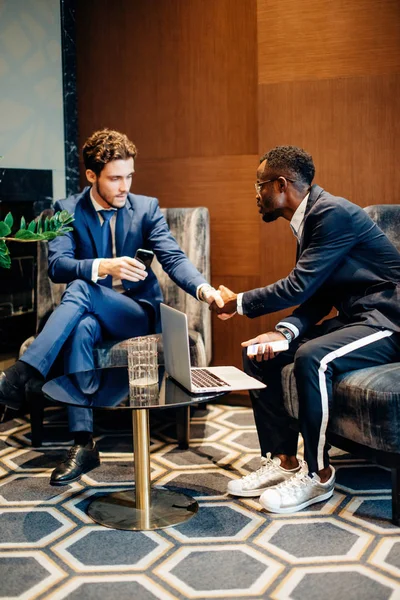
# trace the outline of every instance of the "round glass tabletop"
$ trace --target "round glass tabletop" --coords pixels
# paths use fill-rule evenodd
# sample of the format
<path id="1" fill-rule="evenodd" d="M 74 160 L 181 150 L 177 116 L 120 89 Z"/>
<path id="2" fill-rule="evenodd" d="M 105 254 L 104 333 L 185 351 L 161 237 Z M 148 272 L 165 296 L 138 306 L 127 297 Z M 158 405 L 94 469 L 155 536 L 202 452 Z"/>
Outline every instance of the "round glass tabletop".
<path id="1" fill-rule="evenodd" d="M 201 402 L 206 402 L 218 397 L 223 396 L 228 392 L 213 392 L 209 394 L 192 394 L 166 375 L 163 367 L 159 367 L 159 383 L 141 389 L 139 396 L 135 396 L 137 389 L 129 386 L 128 367 L 108 367 L 74 373 L 58 377 L 45 383 L 42 390 L 46 397 L 66 405 L 88 408 L 114 409 L 163 408 L 175 406 L 184 406 Z"/>

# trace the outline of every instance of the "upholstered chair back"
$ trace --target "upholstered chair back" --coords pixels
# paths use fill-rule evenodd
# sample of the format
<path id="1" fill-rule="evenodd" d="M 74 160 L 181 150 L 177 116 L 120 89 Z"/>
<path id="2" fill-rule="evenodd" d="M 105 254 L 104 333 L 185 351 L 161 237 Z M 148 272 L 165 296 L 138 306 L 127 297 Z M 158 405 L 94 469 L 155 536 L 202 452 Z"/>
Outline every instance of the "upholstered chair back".
<path id="1" fill-rule="evenodd" d="M 400 251 L 400 205 L 393 204 L 389 205 L 371 205 L 364 208 L 367 213 L 378 225 L 396 248 Z"/>

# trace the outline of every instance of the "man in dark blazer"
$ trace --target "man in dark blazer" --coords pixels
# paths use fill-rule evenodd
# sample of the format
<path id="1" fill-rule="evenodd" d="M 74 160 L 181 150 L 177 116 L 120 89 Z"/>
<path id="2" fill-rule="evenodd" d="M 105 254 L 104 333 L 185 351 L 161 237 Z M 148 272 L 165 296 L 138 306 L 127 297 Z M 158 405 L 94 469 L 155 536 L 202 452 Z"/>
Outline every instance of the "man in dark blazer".
<path id="1" fill-rule="evenodd" d="M 74 215 L 73 230 L 64 236 L 57 237 L 49 243 L 49 276 L 55 282 L 68 284 L 60 304 L 49 318 L 43 330 L 16 364 L 0 375 L 0 402 L 17 409 L 22 401 L 25 386 L 29 379 L 40 376 L 45 378 L 62 349 L 65 374 L 94 368 L 93 347 L 104 338 L 119 340 L 161 331 L 159 305 L 163 298 L 157 279 L 152 270 L 133 257 L 138 249 L 153 250 L 163 268 L 173 281 L 188 293 L 210 304 L 214 301 L 223 306 L 220 293 L 213 289 L 190 262 L 173 237 L 159 208 L 157 199 L 129 193 L 134 172 L 135 146 L 125 135 L 115 131 L 104 129 L 93 134 L 84 144 L 83 155 L 87 179 L 91 185 L 82 192 L 55 204 L 55 210 L 66 210 Z M 54 485 L 66 485 L 99 464 L 99 453 L 92 436 L 93 425 L 91 409 L 70 407 L 69 412 L 70 429 L 74 434 L 75 442 L 66 459 L 52 472 L 51 481 Z"/>
<path id="2" fill-rule="evenodd" d="M 291 146 L 276 147 L 262 157 L 257 173 L 257 205 L 264 221 L 268 223 L 282 217 L 288 220 L 298 243 L 297 263 L 287 277 L 265 287 L 238 294 L 220 286 L 225 305 L 222 309 L 215 307 L 221 319 L 231 318 L 236 312 L 251 318 L 299 305 L 290 316 L 281 320 L 272 331 L 243 342 L 245 371 L 268 385 L 266 389 L 250 392 L 261 450 L 262 466 L 254 473 L 229 483 L 228 491 L 234 495 L 247 497 L 261 495 L 260 504 L 270 512 L 289 513 L 329 498 L 333 493 L 335 473 L 329 462 L 326 434 L 334 377 L 344 372 L 398 360 L 400 348 L 400 254 L 378 227 L 362 209 L 343 198 L 333 196 L 317 185 L 312 185 L 315 170 L 311 156 L 301 149 Z M 298 393 L 300 430 L 304 439 L 305 464 L 296 459 L 298 434 L 289 427 L 289 418 L 282 403 L 281 369 L 293 361 Z M 288 339 L 289 349 L 275 356 L 267 342 Z M 256 355 L 248 357 L 246 349 L 250 344 L 265 344 Z M 337 315 L 318 324 L 321 319 L 329 314 L 332 308 L 337 309 Z"/>

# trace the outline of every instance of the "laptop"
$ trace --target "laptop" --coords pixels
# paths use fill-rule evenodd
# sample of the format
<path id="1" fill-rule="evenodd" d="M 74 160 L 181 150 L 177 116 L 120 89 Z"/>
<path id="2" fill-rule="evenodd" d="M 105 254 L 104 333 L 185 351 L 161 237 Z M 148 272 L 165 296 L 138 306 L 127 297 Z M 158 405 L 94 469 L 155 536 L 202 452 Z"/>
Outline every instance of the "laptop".
<path id="1" fill-rule="evenodd" d="M 190 361 L 189 341 L 187 315 L 164 304 L 160 304 L 163 339 L 164 357 L 166 371 L 169 375 L 186 389 L 195 394 L 201 394 L 214 392 L 233 391 L 265 388 L 266 385 L 233 366 L 225 366 L 201 368 L 191 367 Z"/>

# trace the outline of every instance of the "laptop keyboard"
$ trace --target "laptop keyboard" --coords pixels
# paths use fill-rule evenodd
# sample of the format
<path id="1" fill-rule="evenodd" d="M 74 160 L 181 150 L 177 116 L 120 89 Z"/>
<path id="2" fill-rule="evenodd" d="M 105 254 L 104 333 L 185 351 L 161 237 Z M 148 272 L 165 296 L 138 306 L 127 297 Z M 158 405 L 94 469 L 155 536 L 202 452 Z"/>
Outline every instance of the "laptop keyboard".
<path id="1" fill-rule="evenodd" d="M 195 387 L 202 388 L 212 388 L 226 386 L 230 386 L 225 381 L 221 379 L 217 376 L 206 369 L 197 369 L 195 370 L 191 370 L 191 375 L 192 383 Z"/>

